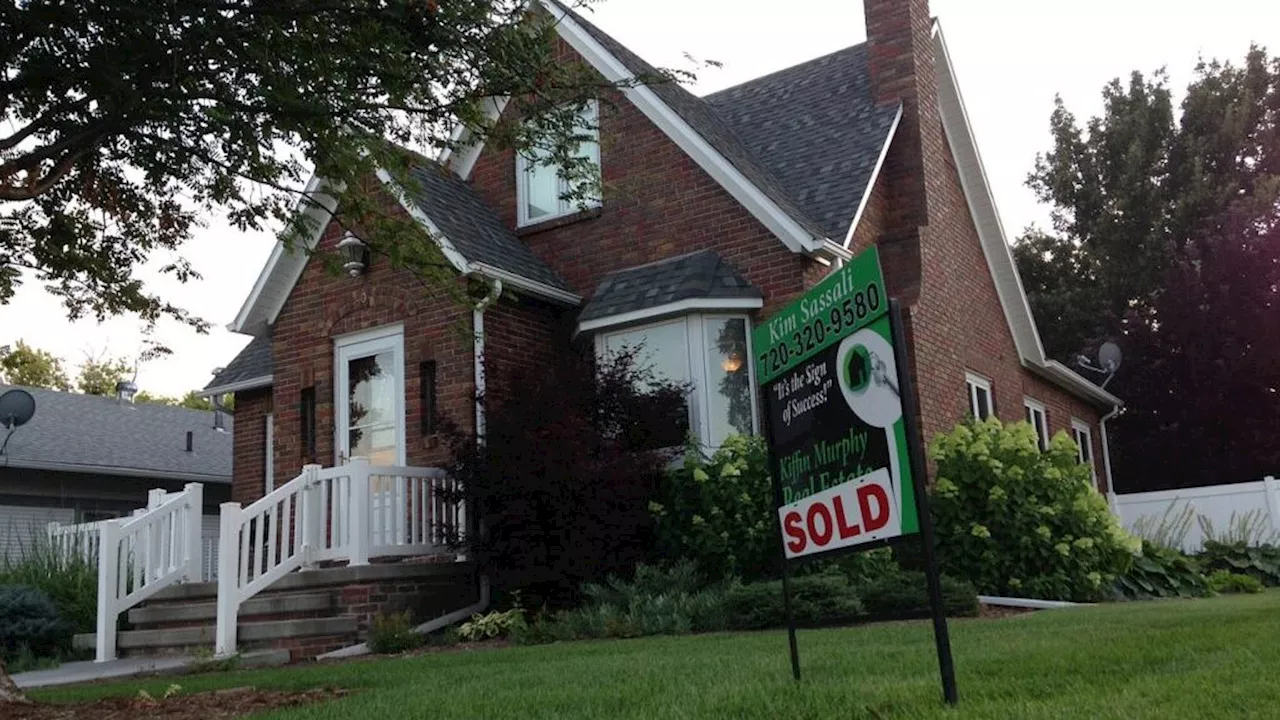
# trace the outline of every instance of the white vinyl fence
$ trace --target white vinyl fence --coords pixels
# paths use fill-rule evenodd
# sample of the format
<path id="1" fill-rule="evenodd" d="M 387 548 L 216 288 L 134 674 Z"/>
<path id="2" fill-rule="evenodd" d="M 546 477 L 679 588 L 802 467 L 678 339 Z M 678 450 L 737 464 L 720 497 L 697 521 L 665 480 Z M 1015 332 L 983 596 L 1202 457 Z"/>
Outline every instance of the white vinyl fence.
<path id="1" fill-rule="evenodd" d="M 1158 526 L 1175 524 L 1182 517 L 1186 529 L 1185 534 L 1179 533 L 1183 550 L 1192 554 L 1201 549 L 1206 539 L 1205 530 L 1210 527 L 1216 535 L 1239 533 L 1245 525 L 1252 537 L 1265 541 L 1280 542 L 1280 482 L 1274 477 L 1268 476 L 1260 481 L 1150 492 L 1116 494 L 1114 509 L 1124 526 L 1131 531 L 1147 536 Z"/>

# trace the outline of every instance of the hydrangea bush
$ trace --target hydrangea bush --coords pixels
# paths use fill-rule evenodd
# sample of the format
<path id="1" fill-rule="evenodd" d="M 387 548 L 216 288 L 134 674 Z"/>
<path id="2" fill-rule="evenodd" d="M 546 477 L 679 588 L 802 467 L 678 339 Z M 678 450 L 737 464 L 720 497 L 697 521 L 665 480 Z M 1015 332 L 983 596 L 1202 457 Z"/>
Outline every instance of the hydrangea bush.
<path id="1" fill-rule="evenodd" d="M 1054 436 L 1047 451 L 1040 451 L 1034 429 L 1026 422 L 1005 424 L 995 419 L 968 422 L 934 438 L 929 451 L 938 468 L 931 498 L 937 531 L 938 557 L 945 573 L 969 579 L 984 594 L 1086 601 L 1108 598 L 1115 578 L 1126 572 L 1140 546 L 1111 515 L 1104 497 L 1092 487 L 1090 468 L 1078 463 L 1076 445 L 1063 431 Z"/>

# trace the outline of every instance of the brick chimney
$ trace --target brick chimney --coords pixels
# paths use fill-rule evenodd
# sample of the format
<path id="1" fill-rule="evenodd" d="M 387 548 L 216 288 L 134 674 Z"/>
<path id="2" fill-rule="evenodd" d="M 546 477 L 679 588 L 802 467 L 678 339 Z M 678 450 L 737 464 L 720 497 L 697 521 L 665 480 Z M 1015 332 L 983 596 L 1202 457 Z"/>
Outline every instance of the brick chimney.
<path id="1" fill-rule="evenodd" d="M 864 0 L 870 80 L 873 96 L 878 104 L 902 103 L 903 114 L 879 179 L 887 191 L 886 219 L 879 242 L 889 289 L 909 306 L 918 299 L 921 276 L 921 250 L 927 243 L 928 227 L 942 196 L 935 188 L 947 170 L 943 159 L 945 150 L 938 107 L 932 24 L 928 0 Z"/>

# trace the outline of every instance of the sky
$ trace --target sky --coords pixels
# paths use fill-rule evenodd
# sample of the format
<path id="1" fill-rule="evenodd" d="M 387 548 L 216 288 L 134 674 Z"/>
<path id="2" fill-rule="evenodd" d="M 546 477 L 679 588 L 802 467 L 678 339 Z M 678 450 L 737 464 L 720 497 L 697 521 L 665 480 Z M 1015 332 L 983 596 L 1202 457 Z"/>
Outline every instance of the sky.
<path id="1" fill-rule="evenodd" d="M 1046 224 L 1048 211 L 1024 185 L 1037 153 L 1049 149 L 1048 120 L 1057 94 L 1080 119 L 1100 111 L 1100 88 L 1112 78 L 1167 67 L 1174 92 L 1185 87 L 1199 58 L 1242 60 L 1251 42 L 1280 53 L 1280 3 L 1276 0 L 1054 0 L 932 0 L 931 11 L 939 17 L 1002 221 L 1012 239 L 1031 223 Z M 641 56 L 660 67 L 690 68 L 688 57 L 722 63 L 722 67 L 700 69 L 693 93 L 706 94 L 864 41 L 865 33 L 861 1 L 845 0 L 606 0 L 592 6 L 586 17 Z M 271 233 L 241 234 L 215 216 L 182 251 L 204 278 L 183 285 L 161 281 L 153 285 L 164 297 L 214 324 L 207 336 L 170 321 L 159 326 L 155 337 L 174 351 L 171 356 L 142 364 L 137 380 L 141 390 L 175 396 L 206 385 L 215 367 L 226 365 L 249 340 L 226 330 L 252 287 L 275 241 Z M 20 339 L 64 357 L 72 370 L 87 357 L 136 356 L 143 348 L 142 322 L 133 317 L 68 322 L 63 306 L 34 282 L 27 283 L 7 306 L 0 307 L 0 346 Z"/>

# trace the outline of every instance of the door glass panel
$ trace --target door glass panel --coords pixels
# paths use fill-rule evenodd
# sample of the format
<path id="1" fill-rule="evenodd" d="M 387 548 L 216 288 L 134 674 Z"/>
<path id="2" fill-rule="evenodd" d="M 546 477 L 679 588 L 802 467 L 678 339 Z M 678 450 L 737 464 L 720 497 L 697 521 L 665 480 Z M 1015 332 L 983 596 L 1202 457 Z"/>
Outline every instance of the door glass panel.
<path id="1" fill-rule="evenodd" d="M 369 356 L 351 359 L 348 363 L 348 383 L 347 394 L 349 425 L 348 430 L 348 447 L 350 457 L 366 457 L 374 465 L 395 465 L 398 459 L 396 403 L 397 378 L 393 352 L 389 350 Z"/>
<path id="2" fill-rule="evenodd" d="M 753 431 L 752 390 L 748 366 L 749 356 L 747 350 L 746 321 L 742 318 L 708 318 L 705 322 L 707 357 L 707 394 L 709 398 L 710 444 L 718 447 L 730 433 L 749 434 Z"/>

